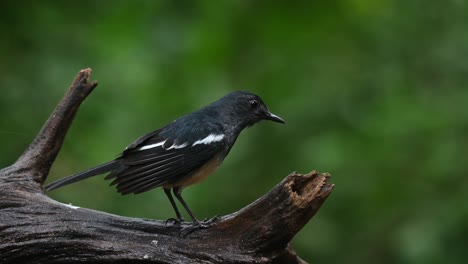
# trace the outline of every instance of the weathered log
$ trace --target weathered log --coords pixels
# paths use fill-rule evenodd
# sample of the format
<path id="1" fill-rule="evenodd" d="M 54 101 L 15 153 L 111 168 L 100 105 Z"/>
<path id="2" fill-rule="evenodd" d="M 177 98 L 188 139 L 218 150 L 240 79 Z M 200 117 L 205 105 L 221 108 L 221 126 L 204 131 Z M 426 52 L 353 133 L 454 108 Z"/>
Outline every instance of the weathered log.
<path id="1" fill-rule="evenodd" d="M 329 175 L 314 172 L 304 175 L 292 173 L 265 195 L 237 212 L 219 218 L 213 226 L 193 232 L 184 237 L 179 236 L 181 229 L 192 224 L 170 225 L 165 221 L 124 217 L 68 205 L 50 199 L 43 191 L 42 186 L 55 159 L 81 102 L 97 87 L 97 82 L 88 82 L 92 69 L 86 69 L 79 72 L 69 90 L 45 124 L 35 139 L 14 164 L 0 171 L 0 263 L 73 263 L 77 262 L 98 263 L 305 263 L 296 254 L 289 244 L 294 235 L 313 217 L 332 190 L 333 185 L 329 183 Z"/>

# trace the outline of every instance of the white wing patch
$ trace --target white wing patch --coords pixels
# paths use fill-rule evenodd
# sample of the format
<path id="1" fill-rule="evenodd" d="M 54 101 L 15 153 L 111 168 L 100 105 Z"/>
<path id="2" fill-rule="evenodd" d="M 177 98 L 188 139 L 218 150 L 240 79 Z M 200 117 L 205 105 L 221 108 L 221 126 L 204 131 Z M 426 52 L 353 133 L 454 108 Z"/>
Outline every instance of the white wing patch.
<path id="1" fill-rule="evenodd" d="M 175 144 L 165 150 L 175 149 L 178 149 L 186 147 L 188 145 L 187 141 L 186 143 L 184 143 L 180 145 L 175 145 Z"/>
<path id="2" fill-rule="evenodd" d="M 144 146 L 141 147 L 137 150 L 144 150 L 158 147 L 163 146 L 166 141 L 162 141 L 157 143 Z M 174 144 L 168 148 L 163 148 L 167 150 L 174 149 L 178 149 L 186 147 L 188 144 L 187 142 L 179 145 Z"/>
<path id="3" fill-rule="evenodd" d="M 210 144 L 214 142 L 218 142 L 224 139 L 225 135 L 223 134 L 215 135 L 217 134 L 211 134 L 206 137 L 200 140 L 195 141 L 192 145 L 193 146 L 200 144 Z M 166 141 L 156 143 L 152 144 L 143 146 L 137 149 L 140 150 L 144 150 L 163 146 Z M 179 145 L 174 144 L 168 148 L 166 148 L 166 150 L 175 149 L 180 149 L 185 147 L 189 145 L 189 144 L 190 143 L 186 142 Z"/>
<path id="4" fill-rule="evenodd" d="M 193 146 L 200 144 L 210 144 L 214 142 L 218 142 L 224 139 L 225 135 L 223 134 L 215 135 L 217 134 L 211 134 L 206 137 L 200 140 L 195 141 L 192 145 Z"/>
<path id="5" fill-rule="evenodd" d="M 140 147 L 138 150 L 144 150 L 157 147 L 162 146 L 165 142 L 166 141 L 161 141 L 163 142 L 160 142 L 153 144 Z"/>

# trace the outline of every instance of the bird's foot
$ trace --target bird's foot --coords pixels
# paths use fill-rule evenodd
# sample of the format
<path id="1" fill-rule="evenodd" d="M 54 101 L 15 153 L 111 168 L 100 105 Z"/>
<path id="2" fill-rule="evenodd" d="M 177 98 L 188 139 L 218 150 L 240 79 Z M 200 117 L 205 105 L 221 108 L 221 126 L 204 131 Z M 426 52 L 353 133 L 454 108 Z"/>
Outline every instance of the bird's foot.
<path id="1" fill-rule="evenodd" d="M 202 223 L 207 224 L 213 224 L 220 220 L 220 215 L 215 215 L 214 217 L 210 218 L 205 218 L 202 222 Z"/>
<path id="2" fill-rule="evenodd" d="M 221 218 L 217 215 L 214 217 L 210 218 L 206 218 L 202 221 L 194 220 L 194 222 L 189 226 L 182 228 L 179 232 L 179 237 L 183 237 L 184 238 L 195 231 L 202 229 L 206 229 L 216 225 L 216 222 Z"/>
<path id="3" fill-rule="evenodd" d="M 170 218 L 166 220 L 165 224 L 166 226 L 170 223 L 172 224 L 170 225 L 179 226 L 183 221 L 184 223 L 184 219 L 182 218 Z"/>

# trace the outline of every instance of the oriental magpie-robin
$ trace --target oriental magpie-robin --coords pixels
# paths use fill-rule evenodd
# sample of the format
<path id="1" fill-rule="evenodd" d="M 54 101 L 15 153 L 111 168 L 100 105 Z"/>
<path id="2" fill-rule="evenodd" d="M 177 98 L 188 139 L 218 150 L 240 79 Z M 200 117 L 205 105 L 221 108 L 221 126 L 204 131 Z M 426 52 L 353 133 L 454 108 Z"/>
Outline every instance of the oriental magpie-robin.
<path id="1" fill-rule="evenodd" d="M 106 180 L 113 180 L 110 185 L 116 185 L 117 191 L 123 195 L 132 193 L 137 194 L 159 187 L 163 188 L 177 216 L 177 221 L 184 221 L 171 194 L 171 190 L 191 217 L 195 224 L 200 224 L 181 196 L 182 189 L 206 178 L 219 166 L 230 151 L 241 131 L 245 128 L 253 125 L 262 120 L 269 120 L 285 124 L 284 120 L 270 112 L 259 96 L 248 92 L 238 91 L 229 94 L 199 110 L 181 117 L 163 127 L 141 137 L 128 146 L 119 157 L 114 160 L 54 182 L 46 186 L 44 190 L 49 191 L 94 176 L 107 173 Z"/>

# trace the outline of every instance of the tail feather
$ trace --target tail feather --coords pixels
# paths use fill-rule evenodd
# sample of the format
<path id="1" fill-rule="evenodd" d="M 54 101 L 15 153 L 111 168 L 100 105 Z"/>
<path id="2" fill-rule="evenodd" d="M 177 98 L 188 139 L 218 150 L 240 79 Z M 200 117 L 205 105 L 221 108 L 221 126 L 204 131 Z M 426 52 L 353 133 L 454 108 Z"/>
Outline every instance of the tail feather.
<path id="1" fill-rule="evenodd" d="M 121 167 L 122 166 L 120 162 L 116 160 L 114 160 L 98 166 L 76 174 L 71 175 L 62 179 L 56 181 L 44 187 L 45 192 L 46 191 L 50 191 L 70 184 L 79 181 L 86 179 L 90 177 L 102 174 L 108 172 L 112 171 Z"/>

